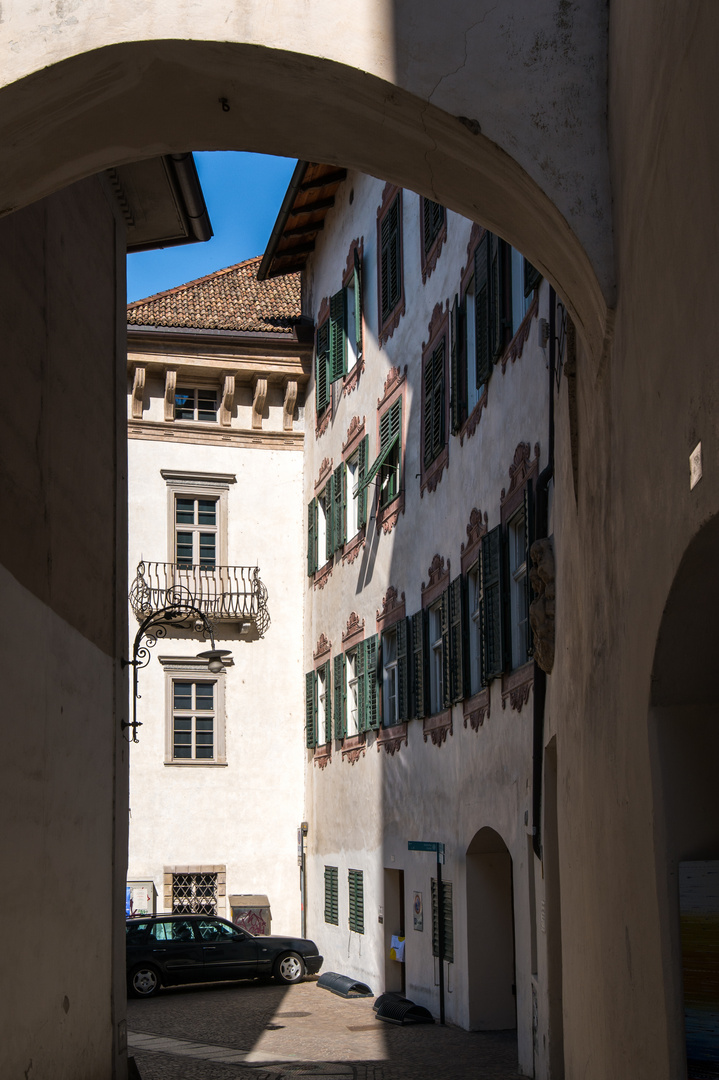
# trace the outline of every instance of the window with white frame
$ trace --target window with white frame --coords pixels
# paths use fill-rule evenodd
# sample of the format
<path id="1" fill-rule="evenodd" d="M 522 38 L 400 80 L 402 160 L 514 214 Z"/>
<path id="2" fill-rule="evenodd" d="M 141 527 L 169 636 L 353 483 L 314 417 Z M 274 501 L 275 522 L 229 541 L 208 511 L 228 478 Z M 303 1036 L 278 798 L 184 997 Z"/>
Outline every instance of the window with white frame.
<path id="1" fill-rule="evenodd" d="M 217 422 L 218 394 L 215 389 L 207 388 L 184 388 L 176 388 L 175 395 L 175 420 L 213 423 Z"/>
<path id="2" fill-rule="evenodd" d="M 175 499 L 175 564 L 180 567 L 197 566 L 204 570 L 214 570 L 217 564 L 218 546 L 217 540 L 218 526 L 218 499 L 186 496 L 178 494 Z"/>
<path id="3" fill-rule="evenodd" d="M 442 621 L 442 603 L 439 601 L 429 608 L 429 658 L 430 708 L 432 715 L 440 712 L 443 707 L 443 644 Z"/>
<path id="4" fill-rule="evenodd" d="M 360 730 L 359 693 L 360 674 L 358 659 L 359 650 L 355 648 L 347 652 L 346 657 L 347 701 L 347 734 L 350 736 L 358 734 Z"/>
<path id="5" fill-rule="evenodd" d="M 318 738 L 320 743 L 330 743 L 332 736 L 332 728 L 330 678 L 330 667 L 329 663 L 319 668 L 317 672 L 318 716 Z"/>
<path id="6" fill-rule="evenodd" d="M 511 300 L 512 336 L 516 333 L 530 306 L 533 296 L 533 290 L 527 295 L 525 291 L 526 274 L 524 257 L 517 249 L 511 248 Z"/>
<path id="7" fill-rule="evenodd" d="M 346 461 L 347 475 L 347 506 L 346 537 L 348 541 L 360 531 L 360 519 L 359 504 L 360 500 L 359 483 L 359 450 Z"/>
<path id="8" fill-rule="evenodd" d="M 509 565 L 510 591 L 512 668 L 521 667 L 528 659 L 528 602 L 527 598 L 528 580 L 526 557 L 527 551 L 525 513 L 523 509 L 511 518 L 508 524 Z"/>
<path id="9" fill-rule="evenodd" d="M 327 547 L 328 527 L 331 511 L 331 504 L 328 495 L 326 488 L 317 499 L 317 561 L 319 566 L 323 566 L 327 560 Z"/>
<path id="10" fill-rule="evenodd" d="M 216 715 L 216 683 L 212 680 L 194 680 L 174 679 L 173 684 L 172 727 L 172 760 L 214 760 L 216 746 L 215 737 Z"/>
<path id="11" fill-rule="evenodd" d="M 399 719 L 397 629 L 392 628 L 385 631 L 382 636 L 383 686 L 383 721 L 385 726 L 391 726 L 397 723 Z"/>
<path id="12" fill-rule="evenodd" d="M 467 573 L 468 621 L 469 678 L 470 682 L 469 691 L 471 695 L 478 693 L 482 685 L 481 652 L 481 608 L 482 594 L 480 569 L 478 561 Z"/>
<path id="13" fill-rule="evenodd" d="M 162 469 L 161 474 L 168 487 L 168 549 L 166 560 L 175 567 L 175 579 L 196 575 L 198 579 L 216 571 L 221 566 L 227 565 L 227 534 L 228 494 L 230 486 L 236 482 L 236 475 Z"/>

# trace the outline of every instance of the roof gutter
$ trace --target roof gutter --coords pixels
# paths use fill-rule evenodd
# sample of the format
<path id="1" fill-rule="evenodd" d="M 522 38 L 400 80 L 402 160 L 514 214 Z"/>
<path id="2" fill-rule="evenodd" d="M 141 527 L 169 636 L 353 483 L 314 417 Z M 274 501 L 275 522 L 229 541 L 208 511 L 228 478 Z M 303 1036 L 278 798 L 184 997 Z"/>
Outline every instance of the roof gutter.
<path id="1" fill-rule="evenodd" d="M 192 152 L 168 155 L 170 160 L 180 192 L 184 201 L 184 208 L 193 237 L 197 242 L 205 242 L 213 236 L 213 232 Z"/>
<path id="2" fill-rule="evenodd" d="M 310 162 L 298 160 L 284 198 L 260 265 L 257 275 L 258 282 L 266 280 L 279 243 L 299 189 Z"/>

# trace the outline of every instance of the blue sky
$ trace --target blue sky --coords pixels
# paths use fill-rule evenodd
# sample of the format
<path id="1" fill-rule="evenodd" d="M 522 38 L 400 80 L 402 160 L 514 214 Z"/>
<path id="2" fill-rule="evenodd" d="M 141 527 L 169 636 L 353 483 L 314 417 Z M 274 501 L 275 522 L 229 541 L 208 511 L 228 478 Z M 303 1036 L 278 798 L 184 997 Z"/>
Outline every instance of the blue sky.
<path id="1" fill-rule="evenodd" d="M 127 288 L 128 302 L 146 297 L 263 253 L 296 163 L 294 159 L 239 152 L 199 152 L 194 155 L 214 234 L 208 242 L 133 254 L 127 257 Z"/>

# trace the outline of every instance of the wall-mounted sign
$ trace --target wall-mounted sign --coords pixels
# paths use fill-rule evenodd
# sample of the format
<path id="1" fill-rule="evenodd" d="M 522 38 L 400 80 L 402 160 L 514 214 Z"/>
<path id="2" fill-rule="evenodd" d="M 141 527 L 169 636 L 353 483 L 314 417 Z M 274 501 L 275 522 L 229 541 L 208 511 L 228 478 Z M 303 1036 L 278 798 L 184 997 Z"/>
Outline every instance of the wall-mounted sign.
<path id="1" fill-rule="evenodd" d="M 423 915 L 422 892 L 414 892 L 413 910 L 414 930 L 419 931 L 423 931 Z"/>

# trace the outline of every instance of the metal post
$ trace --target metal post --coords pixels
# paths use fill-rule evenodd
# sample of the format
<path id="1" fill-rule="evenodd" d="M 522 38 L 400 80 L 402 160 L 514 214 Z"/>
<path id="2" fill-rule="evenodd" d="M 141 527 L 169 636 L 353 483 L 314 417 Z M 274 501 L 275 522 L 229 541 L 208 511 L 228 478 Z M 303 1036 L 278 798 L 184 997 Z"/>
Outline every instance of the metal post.
<path id="1" fill-rule="evenodd" d="M 439 969 L 439 996 L 440 1024 L 444 1026 L 445 1020 L 444 995 L 444 920 L 442 875 L 441 852 L 437 849 L 437 879 L 438 901 L 438 947 Z"/>

